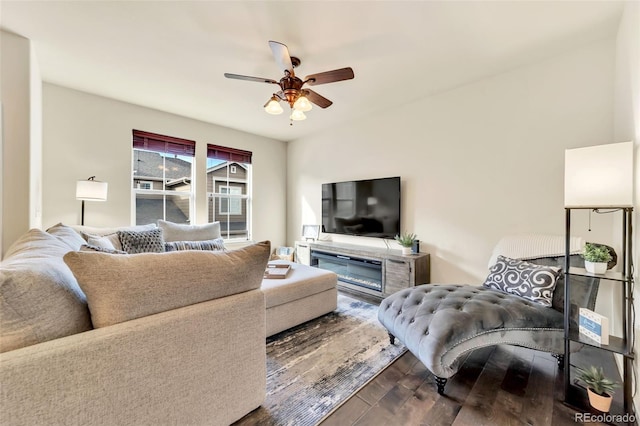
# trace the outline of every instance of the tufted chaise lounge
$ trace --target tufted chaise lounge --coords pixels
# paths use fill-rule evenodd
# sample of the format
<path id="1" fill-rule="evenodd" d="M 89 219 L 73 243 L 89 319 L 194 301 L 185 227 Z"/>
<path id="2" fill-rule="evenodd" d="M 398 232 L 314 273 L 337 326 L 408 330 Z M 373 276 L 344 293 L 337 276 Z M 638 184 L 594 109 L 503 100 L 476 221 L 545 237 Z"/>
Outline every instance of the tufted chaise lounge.
<path id="1" fill-rule="evenodd" d="M 447 379 L 457 372 L 464 355 L 478 348 L 500 344 L 510 344 L 557 354 L 560 361 L 564 352 L 564 322 L 563 317 L 564 295 L 564 279 L 562 274 L 553 295 L 553 307 L 546 307 L 518 296 L 480 286 L 441 284 L 426 284 L 403 290 L 393 294 L 382 301 L 378 313 L 379 320 L 387 329 L 393 345 L 396 337 L 435 375 L 438 392 L 442 395 Z M 600 279 L 591 277 L 572 277 L 571 296 L 571 321 L 577 321 L 578 307 L 594 308 Z M 563 267 L 564 257 L 559 256 L 528 260 L 532 263 Z M 572 266 L 583 266 L 583 261 L 579 256 L 573 255 L 570 260 Z"/>

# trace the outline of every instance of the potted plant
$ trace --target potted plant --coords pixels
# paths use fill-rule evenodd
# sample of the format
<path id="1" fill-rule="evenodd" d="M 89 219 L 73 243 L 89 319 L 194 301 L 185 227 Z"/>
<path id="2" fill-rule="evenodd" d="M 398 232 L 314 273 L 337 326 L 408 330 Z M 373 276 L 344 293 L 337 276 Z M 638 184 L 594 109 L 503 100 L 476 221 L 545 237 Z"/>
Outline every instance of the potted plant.
<path id="1" fill-rule="evenodd" d="M 598 368 L 594 366 L 591 366 L 587 369 L 577 368 L 578 378 L 587 385 L 588 398 L 591 406 L 597 410 L 605 413 L 609 411 L 611 406 L 613 390 L 618 384 L 609 379 L 604 375 L 602 367 Z"/>
<path id="2" fill-rule="evenodd" d="M 401 235 L 395 235 L 395 239 L 402 247 L 402 254 L 405 255 L 411 254 L 411 250 L 413 243 L 416 238 L 416 234 L 406 232 Z"/>
<path id="3" fill-rule="evenodd" d="M 604 274 L 607 269 L 607 264 L 612 258 L 608 248 L 606 246 L 592 243 L 586 243 L 583 253 L 583 257 L 585 262 L 585 268 L 588 272 L 596 274 Z"/>

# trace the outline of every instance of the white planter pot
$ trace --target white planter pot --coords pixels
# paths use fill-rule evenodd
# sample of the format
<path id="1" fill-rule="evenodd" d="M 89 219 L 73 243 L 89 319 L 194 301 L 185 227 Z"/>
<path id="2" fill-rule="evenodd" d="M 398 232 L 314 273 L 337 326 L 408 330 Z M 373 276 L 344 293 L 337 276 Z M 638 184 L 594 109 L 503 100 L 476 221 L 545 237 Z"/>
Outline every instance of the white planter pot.
<path id="1" fill-rule="evenodd" d="M 604 262 L 590 262 L 585 260 L 585 268 L 588 272 L 596 274 L 603 274 L 607 271 L 607 267 L 608 263 Z"/>
<path id="2" fill-rule="evenodd" d="M 412 248 L 410 247 L 402 247 L 402 254 L 405 255 L 410 255 L 412 252 Z"/>
<path id="3" fill-rule="evenodd" d="M 612 397 L 609 395 L 603 396 L 597 394 L 590 389 L 592 388 L 588 388 L 588 396 L 590 404 L 592 407 L 601 412 L 605 413 L 609 412 L 611 405 L 612 401 Z"/>

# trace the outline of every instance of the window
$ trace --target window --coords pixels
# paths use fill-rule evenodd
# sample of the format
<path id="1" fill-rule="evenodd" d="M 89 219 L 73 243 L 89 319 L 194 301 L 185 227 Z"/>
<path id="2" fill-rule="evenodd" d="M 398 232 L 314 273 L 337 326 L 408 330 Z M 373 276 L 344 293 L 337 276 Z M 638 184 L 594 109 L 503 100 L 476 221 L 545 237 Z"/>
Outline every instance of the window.
<path id="1" fill-rule="evenodd" d="M 137 184 L 137 188 L 140 189 L 150 190 L 153 189 L 153 182 L 151 181 L 144 181 L 140 180 Z"/>
<path id="2" fill-rule="evenodd" d="M 132 194 L 134 200 L 136 224 L 147 224 L 162 219 L 178 223 L 189 223 L 191 219 L 191 212 L 193 208 L 194 196 L 192 183 L 195 148 L 195 142 L 188 140 L 141 131 L 133 130 Z"/>
<path id="3" fill-rule="evenodd" d="M 220 221 L 223 239 L 250 239 L 251 195 L 251 164 L 252 152 L 212 145 L 207 145 L 207 190 L 209 202 L 208 210 L 209 222 Z"/>

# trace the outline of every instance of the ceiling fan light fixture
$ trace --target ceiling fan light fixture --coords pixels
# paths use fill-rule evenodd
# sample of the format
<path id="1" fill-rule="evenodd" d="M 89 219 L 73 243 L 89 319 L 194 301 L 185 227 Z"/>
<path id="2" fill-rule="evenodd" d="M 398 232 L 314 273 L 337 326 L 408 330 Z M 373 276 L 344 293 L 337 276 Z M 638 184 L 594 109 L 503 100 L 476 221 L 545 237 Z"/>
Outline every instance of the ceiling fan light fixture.
<path id="1" fill-rule="evenodd" d="M 306 116 L 303 111 L 297 109 L 293 109 L 290 119 L 294 121 L 301 121 L 306 119 Z"/>
<path id="2" fill-rule="evenodd" d="M 293 106 L 295 109 L 304 112 L 310 111 L 312 109 L 312 105 L 310 101 L 303 95 L 302 95 L 298 97 Z"/>
<path id="3" fill-rule="evenodd" d="M 267 113 L 273 115 L 278 115 L 282 113 L 283 109 L 280 105 L 278 100 L 276 96 L 272 96 L 271 98 L 265 106 L 264 108 Z"/>

